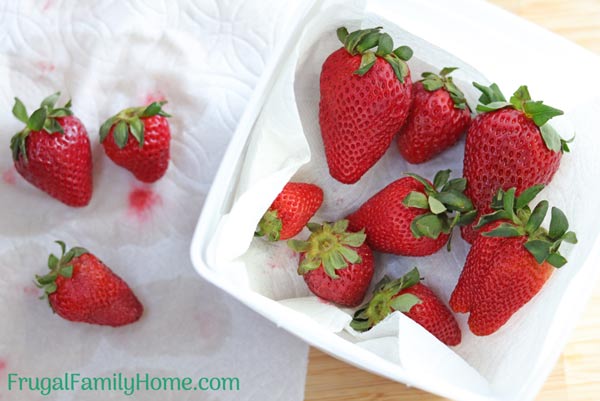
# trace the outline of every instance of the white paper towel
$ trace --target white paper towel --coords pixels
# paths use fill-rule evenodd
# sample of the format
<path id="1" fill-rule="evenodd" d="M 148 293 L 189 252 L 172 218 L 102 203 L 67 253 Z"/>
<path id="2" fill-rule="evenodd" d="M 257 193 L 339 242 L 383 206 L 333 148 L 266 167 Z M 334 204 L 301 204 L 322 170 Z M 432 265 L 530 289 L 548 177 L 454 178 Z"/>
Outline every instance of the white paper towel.
<path id="1" fill-rule="evenodd" d="M 7 392 L 7 373 L 13 372 L 28 376 L 58 376 L 68 371 L 89 375 L 149 373 L 160 376 L 200 376 L 239 377 L 239 392 L 141 392 L 131 399 L 158 400 L 302 400 L 307 346 L 205 282 L 195 274 L 189 260 L 188 247 L 194 225 L 221 156 L 270 53 L 294 15 L 297 2 L 231 0 L 227 2 L 213 0 L 147 1 L 13 1 L 0 2 L 0 317 L 0 399 L 5 400 L 75 400 L 124 399 L 121 392 L 63 392 L 44 397 L 33 392 Z M 30 185 L 14 171 L 8 146 L 11 135 L 22 128 L 10 112 L 15 95 L 21 98 L 32 112 L 44 97 L 58 90 L 63 92 L 62 102 L 71 96 L 74 113 L 84 122 L 91 138 L 94 157 L 94 196 L 89 207 L 72 210 Z M 89 248 L 129 284 L 145 306 L 145 314 L 138 323 L 117 329 L 68 322 L 53 314 L 33 284 L 34 274 L 44 272 L 47 255 L 59 249 L 52 241 L 58 238 Z M 97 142 L 100 122 L 126 107 L 166 97 L 172 132 L 172 159 L 166 176 L 154 185 L 141 184 L 127 171 L 113 165 Z"/>
<path id="2" fill-rule="evenodd" d="M 455 177 L 462 174 L 463 141 L 431 162 L 414 167 L 404 162 L 393 145 L 380 161 L 354 186 L 339 184 L 329 176 L 318 125 L 319 77 L 321 66 L 328 54 L 341 46 L 335 36 L 335 29 L 343 24 L 349 28 L 381 26 L 391 33 L 396 45 L 409 44 L 416 52 L 409 64 L 415 81 L 424 70 L 437 72 L 444 66 L 461 67 L 454 73 L 455 81 L 465 92 L 472 108 L 480 94 L 469 84 L 473 81 L 488 82 L 477 69 L 374 14 L 362 14 L 360 8 L 325 2 L 326 6 L 307 25 L 298 44 L 288 52 L 278 79 L 253 130 L 237 190 L 237 199 L 213 241 L 223 266 L 232 259 L 247 266 L 247 285 L 257 291 L 309 316 L 333 332 L 339 332 L 352 313 L 312 298 L 302 279 L 295 274 L 297 259 L 288 252 L 282 244 L 271 245 L 252 237 L 256 223 L 287 180 L 313 182 L 325 190 L 325 202 L 314 221 L 330 221 L 344 217 L 379 190 L 408 170 L 430 178 L 440 169 L 451 168 Z M 583 267 L 597 237 L 600 216 L 593 212 L 595 195 L 600 172 L 600 164 L 596 156 L 600 141 L 592 128 L 600 123 L 597 113 L 600 101 L 593 92 L 561 99 L 558 87 L 552 86 L 556 91 L 550 104 L 566 110 L 567 118 L 557 119 L 555 124 L 563 129 L 563 136 L 568 137 L 576 130 L 577 138 L 570 153 L 564 156 L 561 168 L 542 196 L 564 211 L 581 240 L 575 249 L 566 246 L 564 252 L 570 262 L 566 267 L 556 272 L 538 296 L 521 310 L 496 334 L 483 338 L 474 336 L 468 331 L 465 316 L 458 316 L 464 337 L 461 345 L 449 350 L 405 316 L 397 314 L 366 339 L 348 329 L 339 335 L 413 371 L 428 371 L 427 361 L 434 359 L 439 363 L 430 373 L 430 382 L 443 389 L 457 384 L 478 394 L 518 400 L 520 392 L 526 390 L 530 374 L 551 355 L 549 337 L 556 341 L 564 332 L 553 318 L 571 281 Z M 425 259 L 378 255 L 375 283 L 384 273 L 397 278 L 414 266 L 418 266 L 427 284 L 446 302 L 456 283 L 468 251 L 468 245 L 456 234 L 452 253 L 440 252 Z M 522 73 L 488 78 L 504 82 L 531 83 L 532 95 L 537 99 L 535 88 L 543 86 L 542 75 Z M 502 88 L 508 96 L 516 89 L 516 85 Z M 413 349 L 427 349 L 430 355 L 426 358 Z M 443 10 L 431 18 L 445 18 Z M 515 30 L 515 37 L 524 36 L 523 30 Z M 224 246 L 225 238 L 235 246 Z M 509 59 L 498 62 L 512 63 Z"/>

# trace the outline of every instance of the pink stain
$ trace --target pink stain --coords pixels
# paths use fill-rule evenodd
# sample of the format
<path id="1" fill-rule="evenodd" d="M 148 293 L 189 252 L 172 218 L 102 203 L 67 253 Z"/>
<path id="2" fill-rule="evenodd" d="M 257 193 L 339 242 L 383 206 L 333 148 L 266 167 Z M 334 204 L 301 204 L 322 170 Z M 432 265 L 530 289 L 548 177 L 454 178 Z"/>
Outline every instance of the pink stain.
<path id="1" fill-rule="evenodd" d="M 46 11 L 52 7 L 54 3 L 54 0 L 46 0 L 42 8 L 43 11 Z"/>
<path id="2" fill-rule="evenodd" d="M 141 220 L 145 220 L 149 217 L 154 206 L 162 203 L 162 200 L 159 195 L 154 192 L 151 188 L 143 187 L 134 187 L 129 194 L 128 200 L 129 202 L 129 212 Z"/>
<path id="3" fill-rule="evenodd" d="M 4 370 L 5 368 L 6 370 L 7 365 L 6 361 L 5 361 L 1 359 L 0 360 L 0 371 Z"/>
<path id="4" fill-rule="evenodd" d="M 153 92 L 149 92 L 145 97 L 144 100 L 145 104 L 149 104 L 154 102 L 165 101 L 166 99 L 165 95 L 159 90 L 157 90 Z"/>
<path id="5" fill-rule="evenodd" d="M 23 287 L 23 293 L 29 296 L 38 296 L 39 294 L 39 292 L 37 288 L 33 287 Z"/>
<path id="6" fill-rule="evenodd" d="M 16 179 L 15 170 L 13 169 L 8 169 L 10 170 L 6 170 L 2 175 L 2 178 L 5 183 L 10 185 L 14 185 L 16 183 Z"/>
<path id="7" fill-rule="evenodd" d="M 53 72 L 56 68 L 55 65 L 49 62 L 41 61 L 39 61 L 35 63 L 36 66 L 43 75 Z"/>

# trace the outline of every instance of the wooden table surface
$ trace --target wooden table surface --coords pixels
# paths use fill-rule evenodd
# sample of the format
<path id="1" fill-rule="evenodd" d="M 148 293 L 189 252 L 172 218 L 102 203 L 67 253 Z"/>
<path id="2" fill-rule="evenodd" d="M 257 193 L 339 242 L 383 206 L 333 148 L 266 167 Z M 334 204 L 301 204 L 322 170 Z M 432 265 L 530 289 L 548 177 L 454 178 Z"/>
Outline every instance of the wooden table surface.
<path id="1" fill-rule="evenodd" d="M 536 401 L 600 401 L 600 282 L 587 308 L 558 362 L 536 400 Z M 371 374 L 345 364 L 315 349 L 311 349 L 310 353 L 305 397 L 306 401 L 441 401 L 445 399 Z M 549 29 L 595 52 L 600 54 L 600 0 L 492 0 L 491 2 Z"/>

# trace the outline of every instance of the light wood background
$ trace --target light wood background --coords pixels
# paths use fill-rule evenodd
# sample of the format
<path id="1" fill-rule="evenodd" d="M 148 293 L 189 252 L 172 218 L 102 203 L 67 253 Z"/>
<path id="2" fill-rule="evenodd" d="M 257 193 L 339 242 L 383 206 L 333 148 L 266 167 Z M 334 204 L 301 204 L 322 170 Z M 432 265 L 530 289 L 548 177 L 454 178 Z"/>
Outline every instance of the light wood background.
<path id="1" fill-rule="evenodd" d="M 585 312 L 558 362 L 536 401 L 600 401 L 600 282 Z M 365 372 L 339 361 L 315 349 L 311 349 L 310 354 L 305 397 L 306 401 L 440 401 L 445 399 Z M 595 52 L 600 54 L 600 0 L 492 0 L 491 2 L 559 34 Z"/>

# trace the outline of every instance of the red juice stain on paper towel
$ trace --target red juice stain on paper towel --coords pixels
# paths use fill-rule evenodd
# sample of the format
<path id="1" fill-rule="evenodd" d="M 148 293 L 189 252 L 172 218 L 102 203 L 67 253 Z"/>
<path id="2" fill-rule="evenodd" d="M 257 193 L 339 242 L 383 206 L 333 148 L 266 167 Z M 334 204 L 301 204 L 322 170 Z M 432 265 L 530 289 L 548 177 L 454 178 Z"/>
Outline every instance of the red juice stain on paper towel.
<path id="1" fill-rule="evenodd" d="M 8 169 L 10 170 L 6 170 L 2 175 L 2 179 L 6 184 L 13 185 L 16 183 L 16 179 L 15 170 L 13 169 Z"/>
<path id="2" fill-rule="evenodd" d="M 165 95 L 159 90 L 157 90 L 153 92 L 149 92 L 145 97 L 144 100 L 145 104 L 150 104 L 154 102 L 164 101 L 166 100 Z"/>
<path id="3" fill-rule="evenodd" d="M 41 61 L 39 61 L 35 63 L 35 64 L 39 71 L 44 75 L 52 72 L 56 69 L 55 65 L 49 62 Z"/>
<path id="4" fill-rule="evenodd" d="M 1 359 L 0 360 L 0 372 L 4 370 L 7 366 L 7 364 L 5 360 Z"/>
<path id="5" fill-rule="evenodd" d="M 129 194 L 128 200 L 129 202 L 129 212 L 141 220 L 147 219 L 151 214 L 153 207 L 162 203 L 162 200 L 159 195 L 154 192 L 151 188 L 143 187 L 133 187 Z"/>
<path id="6" fill-rule="evenodd" d="M 27 287 L 23 287 L 23 293 L 29 296 L 39 296 L 39 289 L 38 291 L 37 287 L 29 286 L 25 286 Z"/>
<path id="7" fill-rule="evenodd" d="M 54 0 L 46 0 L 42 8 L 42 11 L 46 11 L 51 8 L 54 4 Z"/>

